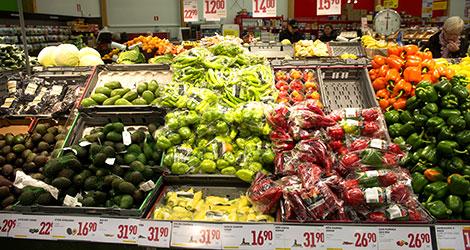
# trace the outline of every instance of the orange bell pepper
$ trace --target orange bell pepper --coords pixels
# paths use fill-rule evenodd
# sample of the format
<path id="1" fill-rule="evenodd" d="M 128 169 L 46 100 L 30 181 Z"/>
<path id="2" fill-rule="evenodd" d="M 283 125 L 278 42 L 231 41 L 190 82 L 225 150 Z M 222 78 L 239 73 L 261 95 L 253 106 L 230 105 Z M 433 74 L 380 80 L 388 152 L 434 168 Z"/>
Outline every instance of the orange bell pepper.
<path id="1" fill-rule="evenodd" d="M 389 47 L 387 50 L 389 58 L 392 55 L 398 56 L 402 56 L 401 55 L 403 48 L 398 46 L 392 46 L 394 47 Z"/>
<path id="2" fill-rule="evenodd" d="M 386 60 L 384 56 L 379 55 L 375 55 L 373 58 L 372 62 L 371 63 L 373 68 L 375 69 L 379 68 L 386 63 Z"/>
<path id="3" fill-rule="evenodd" d="M 386 60 L 389 67 L 392 68 L 399 70 L 400 70 L 405 63 L 405 61 L 401 58 L 400 57 L 395 55 L 392 55 L 388 57 L 387 60 Z"/>
<path id="4" fill-rule="evenodd" d="M 377 78 L 379 77 L 378 75 L 378 71 L 380 70 L 376 69 L 371 69 L 369 72 L 369 76 L 371 80 L 372 81 L 373 81 Z"/>
<path id="5" fill-rule="evenodd" d="M 390 97 L 390 93 L 387 89 L 383 88 L 385 89 L 380 89 L 380 90 L 376 92 L 376 97 L 380 98 L 381 99 L 388 99 Z"/>
<path id="6" fill-rule="evenodd" d="M 399 98 L 403 96 L 404 97 L 408 96 L 411 92 L 412 88 L 412 85 L 408 82 L 402 79 L 395 85 L 393 89 L 392 96 L 394 98 Z"/>
<path id="7" fill-rule="evenodd" d="M 378 73 L 379 71 L 378 76 L 381 77 L 385 77 L 390 68 L 388 65 L 382 65 L 379 70 Z"/>
<path id="8" fill-rule="evenodd" d="M 392 85 L 393 87 L 399 80 L 400 82 L 401 77 L 399 71 L 397 69 L 393 68 L 391 68 L 387 73 L 385 77 L 386 82 Z"/>
<path id="9" fill-rule="evenodd" d="M 396 110 L 404 110 L 406 107 L 406 103 L 407 99 L 405 97 L 401 97 L 397 99 L 396 100 L 393 104 L 393 108 Z"/>
<path id="10" fill-rule="evenodd" d="M 449 80 L 455 75 L 455 71 L 454 70 L 443 66 L 439 66 L 438 68 L 437 66 L 437 69 L 439 73 L 440 77 L 445 77 Z"/>
<path id="11" fill-rule="evenodd" d="M 382 110 L 386 110 L 389 106 L 390 108 L 390 104 L 389 99 L 380 99 L 379 102 L 379 106 L 380 106 Z"/>
<path id="12" fill-rule="evenodd" d="M 383 89 L 385 89 L 387 84 L 387 82 L 384 77 L 379 77 L 375 79 L 372 83 L 374 90 L 377 91 Z"/>
<path id="13" fill-rule="evenodd" d="M 436 65 L 435 61 L 432 59 L 426 59 L 422 61 L 421 65 L 422 73 L 427 73 L 433 71 Z"/>
<path id="14" fill-rule="evenodd" d="M 421 57 L 424 60 L 428 59 L 432 59 L 433 58 L 432 53 L 432 52 L 427 49 L 426 50 L 421 52 L 421 51 L 416 54 Z"/>
<path id="15" fill-rule="evenodd" d="M 418 83 L 422 80 L 421 69 L 419 66 L 417 67 L 407 67 L 404 71 L 403 73 L 405 81 L 412 83 Z"/>
<path id="16" fill-rule="evenodd" d="M 402 56 L 405 58 L 410 55 L 413 55 L 419 52 L 419 47 L 417 45 L 411 44 L 409 45 L 407 45 L 403 47 Z"/>
<path id="17" fill-rule="evenodd" d="M 410 55 L 406 57 L 406 60 L 405 67 L 413 67 L 420 66 L 422 62 L 422 60 L 419 56 L 415 55 Z"/>

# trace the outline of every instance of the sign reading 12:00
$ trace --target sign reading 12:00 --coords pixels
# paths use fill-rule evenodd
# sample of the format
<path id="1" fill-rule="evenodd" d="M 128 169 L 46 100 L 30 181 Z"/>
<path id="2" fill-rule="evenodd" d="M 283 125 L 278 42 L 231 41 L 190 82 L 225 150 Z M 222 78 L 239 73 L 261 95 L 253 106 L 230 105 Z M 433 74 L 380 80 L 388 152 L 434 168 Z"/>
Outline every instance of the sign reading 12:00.
<path id="1" fill-rule="evenodd" d="M 276 0 L 252 0 L 253 17 L 275 17 L 276 15 Z"/>
<path id="2" fill-rule="evenodd" d="M 317 15 L 341 15 L 341 0 L 317 0 L 317 5 L 316 7 L 317 11 Z"/>
<path id="3" fill-rule="evenodd" d="M 218 21 L 222 18 L 226 18 L 227 13 L 226 0 L 204 0 L 204 18 L 208 21 Z"/>

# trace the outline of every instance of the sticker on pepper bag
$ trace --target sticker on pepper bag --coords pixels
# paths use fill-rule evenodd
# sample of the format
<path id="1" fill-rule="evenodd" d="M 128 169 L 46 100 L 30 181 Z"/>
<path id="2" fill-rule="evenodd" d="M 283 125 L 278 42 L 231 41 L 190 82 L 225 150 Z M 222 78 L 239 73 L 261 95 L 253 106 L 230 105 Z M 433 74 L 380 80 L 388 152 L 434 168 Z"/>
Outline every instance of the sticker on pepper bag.
<path id="1" fill-rule="evenodd" d="M 393 250 L 400 249 L 398 250 L 415 249 L 425 249 L 429 250 L 433 249 L 432 244 L 430 229 L 429 227 L 379 227 L 379 250 Z"/>
<path id="2" fill-rule="evenodd" d="M 378 139 L 372 139 L 370 142 L 370 147 L 373 148 L 379 149 L 383 149 L 386 147 L 384 147 L 386 142 L 384 140 Z"/>

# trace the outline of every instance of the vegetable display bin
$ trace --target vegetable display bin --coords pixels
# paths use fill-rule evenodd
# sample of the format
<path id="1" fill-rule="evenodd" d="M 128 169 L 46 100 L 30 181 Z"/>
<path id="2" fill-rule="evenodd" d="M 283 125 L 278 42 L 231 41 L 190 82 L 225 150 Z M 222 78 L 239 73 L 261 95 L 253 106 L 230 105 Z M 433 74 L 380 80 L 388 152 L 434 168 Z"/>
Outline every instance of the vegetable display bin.
<path id="1" fill-rule="evenodd" d="M 365 51 L 360 42 L 329 42 L 328 45 L 330 50 L 330 54 L 333 56 L 338 57 L 345 53 L 357 55 L 355 56 L 359 57 L 365 57 L 366 55 Z"/>
<path id="2" fill-rule="evenodd" d="M 137 64 L 139 65 L 101 65 L 96 67 L 96 69 L 91 77 L 90 84 L 84 95 L 82 100 L 91 96 L 98 87 L 102 87 L 106 82 L 116 81 L 120 82 L 123 88 L 130 88 L 131 90 L 135 90 L 138 83 L 144 82 L 148 82 L 152 80 L 156 80 L 160 86 L 162 84 L 169 84 L 172 80 L 172 75 L 169 65 Z M 137 111 L 154 110 L 163 112 L 165 110 L 154 105 L 98 105 L 87 107 L 83 107 L 80 102 L 79 107 L 80 111 L 89 113 L 92 112 L 96 113 L 99 112 L 132 111 Z"/>
<path id="3" fill-rule="evenodd" d="M 165 204 L 165 197 L 168 191 L 186 191 L 192 188 L 195 191 L 202 191 L 204 197 L 211 196 L 215 196 L 232 199 L 236 199 L 245 194 L 249 186 L 249 184 L 237 179 L 232 178 L 220 177 L 213 178 L 212 176 L 200 176 L 196 177 L 192 176 L 165 176 L 163 179 L 163 185 L 160 186 L 158 197 L 146 217 L 146 218 L 152 220 L 153 218 L 155 209 Z"/>
<path id="4" fill-rule="evenodd" d="M 366 66 L 350 66 L 346 65 L 340 66 L 335 66 L 328 67 L 320 67 L 318 73 L 322 101 L 327 112 L 337 109 L 348 108 L 367 108 L 378 107 L 378 103 L 375 98 L 375 94 L 370 81 Z"/>
<path id="5" fill-rule="evenodd" d="M 158 112 L 152 111 L 144 112 L 121 112 L 96 115 L 97 114 L 80 113 L 74 120 L 64 141 L 63 150 L 68 150 L 73 145 L 77 144 L 82 137 L 96 127 L 102 127 L 108 123 L 115 122 L 122 122 L 125 126 L 125 130 L 131 130 L 137 127 L 154 123 L 159 127 L 163 122 L 163 118 Z M 156 187 L 148 191 L 144 200 L 137 208 L 129 209 L 124 209 L 112 207 L 77 207 L 55 206 L 43 206 L 39 205 L 25 206 L 16 205 L 13 210 L 17 211 L 31 213 L 43 213 L 76 214 L 103 215 L 133 217 L 141 217 L 146 214 L 150 206 L 156 198 L 157 194 L 157 190 L 162 181 L 160 177 L 153 179 Z M 158 172 L 158 166 L 152 166 L 155 172 Z M 129 168 L 129 166 L 119 166 L 123 169 Z"/>

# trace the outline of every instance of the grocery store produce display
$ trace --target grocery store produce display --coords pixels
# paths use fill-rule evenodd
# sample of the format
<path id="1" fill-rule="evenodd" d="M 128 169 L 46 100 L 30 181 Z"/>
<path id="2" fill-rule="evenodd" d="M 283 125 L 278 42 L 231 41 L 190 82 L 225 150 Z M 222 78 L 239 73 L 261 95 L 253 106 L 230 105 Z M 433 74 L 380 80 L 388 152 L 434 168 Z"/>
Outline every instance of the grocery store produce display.
<path id="1" fill-rule="evenodd" d="M 408 99 L 406 109 L 398 111 L 389 111 L 385 113 L 390 134 L 394 142 L 411 146 L 410 153 L 404 163 L 410 170 L 413 176 L 412 185 L 414 190 L 433 216 L 438 219 L 470 219 L 469 211 L 464 209 L 464 204 L 467 199 L 470 182 L 466 179 L 470 169 L 467 164 L 468 160 L 469 142 L 468 137 L 470 124 L 468 108 L 470 103 L 469 93 L 466 87 L 467 83 L 463 76 L 454 76 L 450 81 L 446 78 L 442 78 L 435 84 L 423 81 L 418 84 L 416 90 L 416 96 Z"/>
<path id="2" fill-rule="evenodd" d="M 33 130 L 25 134 L 20 134 L 14 135 L 10 133 L 0 135 L 0 150 L 1 154 L 0 159 L 1 170 L 0 181 L 0 190 L 1 205 L 2 209 L 9 209 L 17 202 L 22 203 L 29 202 L 33 195 L 25 194 L 25 191 L 13 186 L 17 171 L 21 171 L 38 180 L 44 180 L 43 169 L 47 162 L 55 155 L 59 154 L 61 148 L 67 132 L 66 128 L 60 125 L 55 125 L 48 123 L 39 123 Z M 36 198 L 39 204 L 53 204 L 53 200 L 49 192 L 45 192 L 38 190 Z M 31 197 L 27 200 L 26 196 Z"/>
<path id="3" fill-rule="evenodd" d="M 22 50 L 19 46 L 4 44 L 0 44 L 0 67 L 2 71 L 7 70 L 11 70 L 23 68 L 25 64 L 25 58 L 23 48 Z"/>
<path id="4" fill-rule="evenodd" d="M 316 106 L 322 107 L 321 103 L 320 98 L 319 88 L 315 70 L 313 69 L 307 69 L 303 71 L 295 69 L 291 69 L 290 71 L 280 69 L 275 71 L 275 86 L 279 93 L 276 99 L 276 103 L 289 103 L 293 104 L 308 99 L 313 99 L 318 101 Z"/>

